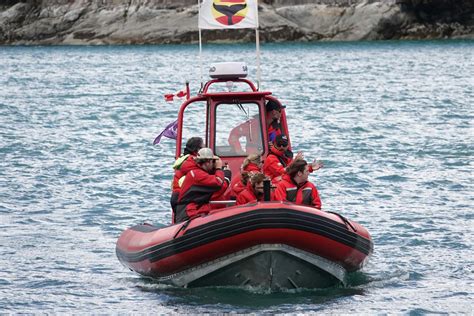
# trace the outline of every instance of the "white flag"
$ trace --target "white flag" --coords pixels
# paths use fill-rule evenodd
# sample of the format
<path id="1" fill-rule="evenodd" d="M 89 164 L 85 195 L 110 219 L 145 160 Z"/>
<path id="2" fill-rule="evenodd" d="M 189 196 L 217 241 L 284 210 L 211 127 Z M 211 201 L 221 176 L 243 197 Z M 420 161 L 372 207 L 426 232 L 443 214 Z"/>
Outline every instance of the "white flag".
<path id="1" fill-rule="evenodd" d="M 199 12 L 199 29 L 230 29 L 253 28 L 258 28 L 258 7 L 257 0 L 203 0 Z"/>

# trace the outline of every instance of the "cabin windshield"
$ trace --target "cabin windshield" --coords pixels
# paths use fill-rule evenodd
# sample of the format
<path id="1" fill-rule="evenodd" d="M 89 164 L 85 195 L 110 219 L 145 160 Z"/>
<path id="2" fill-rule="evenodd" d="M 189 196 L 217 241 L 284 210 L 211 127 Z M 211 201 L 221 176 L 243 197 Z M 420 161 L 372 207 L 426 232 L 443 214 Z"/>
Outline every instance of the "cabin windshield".
<path id="1" fill-rule="evenodd" d="M 236 102 L 232 103 L 219 103 L 216 108 L 215 131 L 215 151 L 218 156 L 226 157 L 235 156 L 247 156 L 253 153 L 260 153 L 264 151 L 261 122 L 259 111 L 259 105 L 253 102 L 249 103 L 243 103 Z"/>
<path id="2" fill-rule="evenodd" d="M 187 140 L 192 137 L 200 137 L 204 140 L 205 144 L 208 144 L 208 140 L 206 136 L 206 125 L 207 101 L 195 101 L 187 106 L 183 113 L 182 127 L 182 136 L 181 153 L 183 153 Z"/>

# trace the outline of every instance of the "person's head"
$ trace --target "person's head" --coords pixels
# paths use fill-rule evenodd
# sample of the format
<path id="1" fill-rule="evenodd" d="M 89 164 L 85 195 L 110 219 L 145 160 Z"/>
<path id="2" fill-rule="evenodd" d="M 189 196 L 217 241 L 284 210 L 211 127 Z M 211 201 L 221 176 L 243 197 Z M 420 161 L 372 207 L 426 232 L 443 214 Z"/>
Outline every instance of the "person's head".
<path id="1" fill-rule="evenodd" d="M 269 100 L 266 104 L 265 106 L 266 108 L 267 117 L 271 119 L 272 120 L 279 120 L 281 117 L 281 109 L 285 107 L 281 105 L 281 104 L 274 100 Z"/>
<path id="2" fill-rule="evenodd" d="M 288 139 L 286 135 L 277 135 L 273 143 L 274 147 L 278 150 L 282 152 L 285 152 L 288 148 L 289 144 Z"/>
<path id="3" fill-rule="evenodd" d="M 208 172 L 210 173 L 214 171 L 215 167 L 216 161 L 220 159 L 219 157 L 214 155 L 212 149 L 205 147 L 206 148 L 201 148 L 198 152 L 195 158 L 196 163 L 203 169 Z"/>
<path id="4" fill-rule="evenodd" d="M 245 170 L 247 166 L 251 163 L 252 163 L 260 167 L 261 167 L 262 161 L 262 159 L 261 154 L 251 154 L 245 158 L 242 165 L 242 170 Z"/>
<path id="5" fill-rule="evenodd" d="M 187 142 L 184 150 L 184 154 L 188 154 L 197 155 L 197 153 L 204 145 L 203 139 L 200 137 L 190 137 Z"/>
<path id="6" fill-rule="evenodd" d="M 264 192 L 264 188 L 263 190 L 264 185 L 263 182 L 266 178 L 266 176 L 262 173 L 258 172 L 258 173 L 253 174 L 250 179 L 250 182 L 253 189 L 257 196 L 262 196 Z"/>
<path id="7" fill-rule="evenodd" d="M 286 173 L 298 184 L 305 182 L 308 180 L 309 172 L 309 166 L 306 160 L 302 159 L 295 159 L 286 169 Z"/>

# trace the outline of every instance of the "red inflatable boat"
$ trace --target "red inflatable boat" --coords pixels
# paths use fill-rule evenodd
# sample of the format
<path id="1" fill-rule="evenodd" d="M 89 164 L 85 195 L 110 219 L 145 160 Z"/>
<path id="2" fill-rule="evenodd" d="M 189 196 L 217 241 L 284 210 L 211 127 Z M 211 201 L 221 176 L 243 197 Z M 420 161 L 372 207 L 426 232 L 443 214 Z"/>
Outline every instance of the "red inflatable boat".
<path id="1" fill-rule="evenodd" d="M 312 288 L 326 287 L 339 283 L 344 284 L 346 273 L 360 269 L 372 251 L 373 246 L 367 230 L 357 223 L 350 221 L 339 215 L 292 204 L 279 202 L 262 202 L 256 204 L 227 208 L 199 218 L 164 228 L 159 228 L 145 224 L 133 227 L 125 231 L 118 240 L 116 250 L 118 258 L 123 264 L 139 274 L 157 279 L 158 281 L 179 286 L 240 286 L 247 285 L 271 289 Z"/>
<path id="2" fill-rule="evenodd" d="M 180 286 L 253 286 L 268 289 L 319 288 L 345 283 L 345 273 L 360 270 L 374 249 L 369 233 L 364 227 L 337 214 L 295 204 L 279 202 L 261 202 L 240 206 L 230 206 L 190 220 L 163 228 L 159 228 L 146 224 L 135 226 L 124 231 L 117 242 L 116 253 L 121 263 L 135 272 L 162 282 Z M 250 81 L 243 79 L 247 68 L 240 63 L 230 63 L 223 68 L 219 66 L 212 67 L 214 79 L 205 84 L 198 95 L 191 98 L 187 87 L 187 98 L 180 108 L 177 123 L 176 158 L 182 154 L 184 141 L 194 136 L 201 136 L 209 147 L 229 166 L 234 176 L 239 175 L 242 162 L 246 156 L 259 151 L 265 159 L 269 152 L 269 140 L 266 131 L 267 122 L 265 105 L 268 100 L 280 103 L 270 92 L 260 92 Z M 281 127 L 291 143 L 287 126 L 285 109 L 281 109 Z M 210 92 L 210 86 L 224 84 L 226 91 Z M 249 86 L 246 91 L 232 91 L 234 85 Z"/>

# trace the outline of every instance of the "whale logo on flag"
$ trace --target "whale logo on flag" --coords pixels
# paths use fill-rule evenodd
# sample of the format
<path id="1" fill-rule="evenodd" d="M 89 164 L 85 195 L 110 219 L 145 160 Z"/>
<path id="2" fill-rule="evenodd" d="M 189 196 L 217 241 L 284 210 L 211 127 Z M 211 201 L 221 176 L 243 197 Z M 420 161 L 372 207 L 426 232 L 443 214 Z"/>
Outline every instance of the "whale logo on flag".
<path id="1" fill-rule="evenodd" d="M 226 26 L 230 25 L 234 25 L 240 22 L 245 18 L 248 11 L 247 0 L 214 0 L 213 2 L 212 13 L 216 21 Z"/>
<path id="2" fill-rule="evenodd" d="M 199 17 L 199 29 L 221 29 L 230 28 L 234 29 L 247 28 L 258 28 L 258 13 L 257 0 L 204 0 L 200 6 Z"/>

